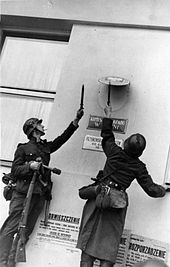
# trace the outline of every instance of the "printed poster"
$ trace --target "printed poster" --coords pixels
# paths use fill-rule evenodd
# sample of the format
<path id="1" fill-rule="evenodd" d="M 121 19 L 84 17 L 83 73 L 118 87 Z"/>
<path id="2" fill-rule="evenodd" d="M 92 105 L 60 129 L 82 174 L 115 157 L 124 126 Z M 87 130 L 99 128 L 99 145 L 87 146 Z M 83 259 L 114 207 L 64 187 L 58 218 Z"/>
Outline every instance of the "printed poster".
<path id="1" fill-rule="evenodd" d="M 155 258 L 167 262 L 169 249 L 169 244 L 153 239 L 149 239 L 149 238 L 132 234 L 130 238 L 130 240 L 128 252 L 126 262 L 126 267 L 129 267 L 133 266 L 134 263 L 138 262 L 143 261 L 149 258 Z"/>
<path id="2" fill-rule="evenodd" d="M 90 135 L 86 135 L 84 139 L 83 148 L 83 149 L 96 151 L 103 152 L 102 146 L 101 141 L 102 143 L 102 137 L 94 136 Z M 122 147 L 123 143 L 123 140 L 121 139 L 115 139 L 115 143 L 119 146 Z"/>
<path id="3" fill-rule="evenodd" d="M 117 256 L 116 263 L 115 267 L 123 267 L 125 266 L 128 253 L 129 248 L 129 244 L 131 235 L 131 231 L 127 229 L 124 229 L 120 242 L 119 248 Z"/>
<path id="4" fill-rule="evenodd" d="M 64 246 L 72 248 L 75 248 L 78 237 L 79 227 L 80 218 L 75 217 L 66 215 L 51 213 L 49 213 L 48 225 L 46 226 L 45 227 L 44 222 L 42 219 L 40 222 L 38 229 L 37 228 L 36 238 L 38 242 L 45 243 L 50 246 L 51 245 L 57 245 Z"/>
<path id="5" fill-rule="evenodd" d="M 115 267 L 132 267 L 136 262 L 143 261 L 149 258 L 155 258 L 167 262 L 170 246 L 170 244 L 156 240 L 134 234 L 132 234 L 130 230 L 124 229 L 120 242 L 117 258 L 116 262 Z M 80 251 L 76 247 L 79 232 L 80 218 L 62 214 L 54 213 L 50 213 L 49 216 L 48 225 L 44 227 L 44 220 L 41 220 L 38 227 L 36 235 L 36 243 L 42 244 L 51 248 L 57 246 L 64 247 L 70 253 L 77 253 Z M 99 267 L 100 263 L 97 259 L 94 264 L 94 267 Z"/>

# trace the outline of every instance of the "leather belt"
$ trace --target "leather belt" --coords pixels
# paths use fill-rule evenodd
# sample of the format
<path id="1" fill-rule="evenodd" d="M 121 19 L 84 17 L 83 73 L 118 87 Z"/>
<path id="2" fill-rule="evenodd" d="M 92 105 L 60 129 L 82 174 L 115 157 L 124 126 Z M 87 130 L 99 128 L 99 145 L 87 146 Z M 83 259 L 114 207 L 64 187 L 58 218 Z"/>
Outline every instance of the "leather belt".
<path id="1" fill-rule="evenodd" d="M 115 188 L 120 191 L 125 191 L 125 188 L 117 183 L 116 183 L 112 181 L 111 180 L 108 184 L 108 186 L 113 187 L 111 188 Z"/>

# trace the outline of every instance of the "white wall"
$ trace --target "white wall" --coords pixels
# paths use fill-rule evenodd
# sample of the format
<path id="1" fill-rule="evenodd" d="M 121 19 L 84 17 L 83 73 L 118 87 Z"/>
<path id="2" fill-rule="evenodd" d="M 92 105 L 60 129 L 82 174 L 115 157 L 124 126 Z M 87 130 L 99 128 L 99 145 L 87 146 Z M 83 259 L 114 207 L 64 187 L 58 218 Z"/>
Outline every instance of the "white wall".
<path id="1" fill-rule="evenodd" d="M 166 26 L 170 26 L 170 15 L 169 17 L 170 2 L 167 0 L 142 0 L 144 1 L 136 0 L 88 0 L 84 1 L 78 0 L 48 0 L 50 1 L 42 0 L 19 1 L 14 0 L 10 1 L 2 1 L 2 6 L 1 10 L 2 14 L 7 14 L 37 17 L 52 18 L 56 19 L 75 20 L 98 22 L 110 23 L 135 24 L 141 25 Z"/>
<path id="2" fill-rule="evenodd" d="M 169 138 L 169 134 L 167 130 L 170 126 L 170 123 L 168 115 L 170 111 L 169 100 L 169 83 L 168 72 L 170 65 L 170 50 L 169 48 L 170 36 L 168 32 L 133 29 L 122 29 L 102 27 L 82 26 L 75 25 L 73 29 L 69 44 L 69 54 L 62 71 L 57 89 L 56 96 L 48 128 L 48 139 L 52 138 L 61 133 L 67 125 L 74 117 L 77 110 L 79 108 L 81 85 L 85 84 L 85 115 L 80 123 L 79 129 L 69 141 L 57 152 L 52 157 L 51 166 L 55 166 L 62 169 L 62 175 L 53 179 L 54 183 L 53 198 L 51 209 L 52 211 L 75 216 L 80 217 L 83 204 L 83 201 L 78 198 L 78 189 L 81 185 L 90 183 L 90 177 L 94 176 L 104 165 L 105 158 L 103 153 L 85 150 L 81 150 L 85 134 L 100 135 L 99 131 L 87 130 L 89 114 L 103 116 L 103 112 L 99 102 L 99 89 L 102 90 L 101 86 L 98 82 L 99 78 L 104 76 L 113 75 L 124 77 L 130 80 L 130 90 L 127 104 L 121 109 L 113 113 L 113 117 L 124 118 L 129 120 L 126 134 L 116 134 L 117 138 L 124 139 L 133 132 L 139 132 L 145 135 L 147 140 L 147 148 L 142 158 L 146 163 L 151 174 L 155 182 L 163 183 L 168 150 Z M 139 187 L 135 182 L 128 191 L 130 198 L 130 205 L 128 211 L 125 227 L 129 229 L 134 233 L 165 242 L 170 242 L 167 238 L 170 233 L 170 218 L 168 213 L 169 199 L 168 194 L 164 199 L 158 200 L 149 198 Z M 32 262 L 36 262 L 36 266 L 47 266 L 57 261 L 60 267 L 67 267 L 70 262 L 78 262 L 79 254 L 64 254 L 61 247 L 61 258 L 56 256 L 57 251 L 44 248 L 46 252 L 50 253 L 50 258 L 42 255 L 42 247 L 27 245 L 28 260 L 26 266 L 32 266 Z M 40 258 L 36 256 L 41 254 L 42 260 L 40 265 Z M 35 237 L 36 229 L 33 236 Z"/>
<path id="3" fill-rule="evenodd" d="M 51 165 L 62 169 L 63 173 L 60 177 L 54 178 L 53 202 L 50 210 L 80 217 L 84 202 L 78 198 L 77 190 L 82 185 L 90 183 L 90 177 L 94 176 L 104 165 L 105 158 L 104 153 L 82 150 L 83 141 L 86 134 L 99 135 L 98 131 L 87 130 L 89 115 L 104 116 L 99 101 L 99 92 L 102 88 L 98 81 L 100 77 L 112 75 L 125 77 L 130 80 L 130 89 L 128 101 L 123 108 L 113 113 L 113 117 L 124 118 L 129 120 L 126 134 L 116 134 L 117 138 L 124 139 L 133 132 L 139 132 L 145 135 L 147 140 L 147 148 L 141 159 L 147 164 L 149 171 L 155 182 L 163 183 L 169 144 L 169 134 L 170 122 L 169 118 L 170 110 L 169 100 L 170 96 L 169 86 L 170 50 L 170 35 L 168 31 L 150 30 L 74 25 L 69 42 L 69 54 L 62 71 L 56 93 L 55 101 L 48 127 L 47 138 L 52 138 L 61 133 L 73 118 L 79 106 L 81 85 L 85 84 L 85 113 L 78 130 L 70 140 L 56 153 L 52 157 Z M 35 16 L 55 18 L 88 20 L 115 23 L 123 23 L 164 26 L 169 26 L 169 1 L 125 1 L 113 1 L 102 2 L 96 5 L 96 1 L 90 1 L 82 6 L 82 2 L 75 0 L 73 5 L 66 1 L 59 1 L 49 1 L 47 6 L 47 1 L 41 1 L 22 3 L 18 0 L 17 5 L 12 1 L 8 3 L 3 3 L 3 11 L 7 14 Z M 125 228 L 131 229 L 134 233 L 165 242 L 169 242 L 168 237 L 170 236 L 169 195 L 162 199 L 151 199 L 142 191 L 138 184 L 134 182 L 128 192 L 130 201 Z M 17 266 L 32 266 L 43 267 L 47 266 L 74 267 L 78 266 L 79 255 L 65 252 L 47 247 L 35 246 L 30 243 L 27 248 L 28 262 Z M 31 242 L 33 244 L 37 229 L 35 229 Z M 64 181 L 67 187 L 65 192 Z"/>
<path id="4" fill-rule="evenodd" d="M 121 110 L 113 112 L 113 116 L 117 118 L 124 118 L 129 120 L 126 134 L 116 134 L 117 138 L 124 139 L 129 135 L 135 132 L 139 132 L 145 135 L 147 140 L 147 147 L 145 152 L 141 159 L 147 164 L 149 171 L 155 182 L 163 184 L 169 143 L 169 134 L 167 130 L 170 126 L 169 114 L 170 110 L 169 104 L 169 80 L 168 76 L 170 64 L 170 52 L 169 48 L 170 36 L 168 32 L 158 31 L 127 29 L 121 29 L 102 27 L 96 27 L 80 26 L 76 25 L 73 29 L 69 45 L 70 53 L 63 69 L 59 83 L 50 123 L 49 124 L 49 138 L 54 136 L 54 132 L 60 133 L 66 126 L 66 122 L 71 120 L 74 116 L 75 112 L 79 105 L 81 84 L 85 84 L 85 115 L 80 123 L 80 127 L 78 131 L 67 144 L 54 155 L 51 164 L 57 165 L 63 170 L 72 174 L 74 184 L 78 189 L 80 185 L 80 180 L 85 184 L 89 183 L 90 177 L 95 175 L 98 169 L 103 167 L 105 158 L 103 153 L 81 150 L 85 134 L 100 135 L 98 131 L 87 130 L 89 114 L 103 116 L 103 112 L 99 104 L 99 89 L 102 90 L 101 86 L 98 82 L 98 79 L 103 76 L 114 75 L 128 78 L 130 81 L 130 90 L 127 104 Z M 128 211 L 125 228 L 130 229 L 134 233 L 165 242 L 169 242 L 170 226 L 170 219 L 168 211 L 169 207 L 169 195 L 162 199 L 153 199 L 148 197 L 135 181 L 129 190 L 130 204 Z M 56 201 L 68 202 L 76 191 L 74 189 L 67 198 L 56 199 Z M 78 198 L 74 204 L 78 209 L 82 202 Z M 60 190 L 60 178 L 57 182 L 59 188 L 55 190 Z M 75 174 L 79 174 L 79 179 L 77 179 Z M 70 212 L 69 208 L 66 212 Z"/>

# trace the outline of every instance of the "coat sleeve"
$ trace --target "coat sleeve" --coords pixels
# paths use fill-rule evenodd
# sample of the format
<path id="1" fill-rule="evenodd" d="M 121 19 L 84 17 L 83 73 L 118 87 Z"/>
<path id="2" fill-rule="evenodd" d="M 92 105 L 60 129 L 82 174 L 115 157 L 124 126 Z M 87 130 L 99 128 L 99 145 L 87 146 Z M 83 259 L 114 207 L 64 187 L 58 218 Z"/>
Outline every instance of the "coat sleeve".
<path id="1" fill-rule="evenodd" d="M 116 145 L 115 141 L 115 137 L 112 131 L 112 123 L 113 123 L 112 119 L 108 118 L 103 118 L 102 124 L 101 137 L 103 138 L 102 141 L 102 146 L 103 150 L 107 157 L 113 153 L 121 149 L 121 148 Z"/>
<path id="2" fill-rule="evenodd" d="M 21 178 L 30 177 L 28 176 L 32 177 L 34 171 L 30 170 L 29 165 L 28 163 L 25 163 L 25 154 L 24 150 L 22 146 L 18 146 L 15 152 L 14 156 L 14 160 L 13 160 L 11 172 L 16 179 Z"/>
<path id="3" fill-rule="evenodd" d="M 164 197 L 166 191 L 164 187 L 158 184 L 154 183 L 146 168 L 145 164 L 142 165 L 139 172 L 139 178 L 138 176 L 137 181 L 139 184 L 147 194 L 151 197 L 157 198 L 160 197 Z"/>
<path id="4" fill-rule="evenodd" d="M 73 134 L 77 129 L 78 127 L 74 126 L 73 122 L 70 123 L 70 124 L 64 132 L 59 136 L 52 141 L 50 143 L 49 141 L 50 153 L 52 153 L 59 149 L 64 143 L 68 141 L 68 140 Z"/>

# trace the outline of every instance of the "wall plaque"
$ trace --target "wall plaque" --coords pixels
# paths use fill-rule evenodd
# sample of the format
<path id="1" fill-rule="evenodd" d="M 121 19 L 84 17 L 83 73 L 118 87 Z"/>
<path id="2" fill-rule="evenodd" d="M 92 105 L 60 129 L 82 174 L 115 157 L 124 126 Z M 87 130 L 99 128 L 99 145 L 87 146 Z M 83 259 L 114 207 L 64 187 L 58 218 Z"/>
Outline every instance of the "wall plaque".
<path id="1" fill-rule="evenodd" d="M 113 126 L 113 132 L 122 133 L 123 135 L 126 131 L 128 121 L 127 119 L 113 118 L 112 117 L 113 123 L 112 128 Z M 90 115 L 88 126 L 87 128 L 90 129 L 101 130 L 102 126 L 102 121 L 103 117 L 94 115 Z"/>
<path id="2" fill-rule="evenodd" d="M 84 141 L 83 145 L 83 149 L 97 151 L 103 152 L 102 146 L 101 141 L 102 143 L 102 137 L 94 136 L 90 135 L 86 135 Z M 119 146 L 121 147 L 123 144 L 123 140 L 121 139 L 115 139 L 115 143 Z"/>

